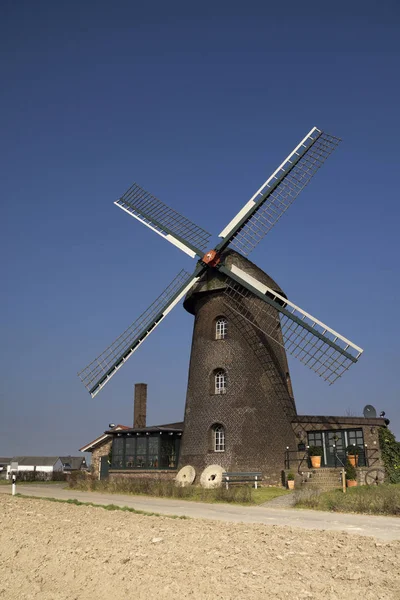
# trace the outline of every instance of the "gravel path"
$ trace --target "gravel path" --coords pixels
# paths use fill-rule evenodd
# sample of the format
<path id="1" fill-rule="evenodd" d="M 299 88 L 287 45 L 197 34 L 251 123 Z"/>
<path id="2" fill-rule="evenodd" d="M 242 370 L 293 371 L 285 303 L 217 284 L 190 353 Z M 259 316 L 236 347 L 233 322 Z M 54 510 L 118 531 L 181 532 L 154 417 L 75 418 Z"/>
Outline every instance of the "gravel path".
<path id="1" fill-rule="evenodd" d="M 189 517 L 241 523 L 255 523 L 271 525 L 283 525 L 308 529 L 340 531 L 361 535 L 372 536 L 383 541 L 400 540 L 400 518 L 325 512 L 309 510 L 300 510 L 276 506 L 272 508 L 270 504 L 263 506 L 243 506 L 232 504 L 212 504 L 172 499 L 93 492 L 83 492 L 75 490 L 63 489 L 63 485 L 26 485 L 18 484 L 17 489 L 21 494 L 64 499 L 75 498 L 83 502 L 91 502 L 99 504 L 115 504 L 122 507 L 126 506 L 141 510 L 169 515 L 184 515 Z M 10 486 L 0 486 L 0 494 L 10 494 Z"/>
<path id="2" fill-rule="evenodd" d="M 290 494 L 283 495 L 277 497 L 260 505 L 268 508 L 293 508 L 295 501 L 295 497 L 294 492 Z"/>
<path id="3" fill-rule="evenodd" d="M 400 596 L 400 541 L 383 543 L 370 538 L 332 532 L 310 531 L 286 527 L 142 516 L 120 511 L 107 511 L 101 508 L 54 503 L 45 500 L 21 498 L 0 494 L 1 525 L 0 530 L 0 598 L 7 600 L 75 600 L 174 599 L 179 598 L 202 599 L 301 599 L 306 598 L 338 600 L 361 597 L 365 600 L 398 600 Z"/>

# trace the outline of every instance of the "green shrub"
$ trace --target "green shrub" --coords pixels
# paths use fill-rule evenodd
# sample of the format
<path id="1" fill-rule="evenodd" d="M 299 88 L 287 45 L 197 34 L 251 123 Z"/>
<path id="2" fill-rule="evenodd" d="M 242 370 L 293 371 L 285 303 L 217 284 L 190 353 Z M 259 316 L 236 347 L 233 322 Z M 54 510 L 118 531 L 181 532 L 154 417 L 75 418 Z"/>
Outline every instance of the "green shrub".
<path id="1" fill-rule="evenodd" d="M 355 467 L 348 461 L 347 461 L 345 470 L 346 474 L 346 478 L 353 481 L 357 479 L 357 473 Z"/>
<path id="2" fill-rule="evenodd" d="M 400 442 L 397 442 L 394 435 L 389 428 L 379 427 L 379 441 L 383 463 L 385 468 L 388 481 L 393 484 L 400 483 Z"/>
<path id="3" fill-rule="evenodd" d="M 294 481 L 295 477 L 293 473 L 294 472 L 289 472 L 287 476 L 287 481 Z"/>
<path id="4" fill-rule="evenodd" d="M 360 454 L 361 450 L 362 449 L 358 446 L 354 445 L 350 444 L 352 445 L 348 445 L 346 449 L 347 454 L 350 455 L 356 456 Z"/>
<path id="5" fill-rule="evenodd" d="M 323 456 L 323 448 L 320 446 L 310 446 L 308 450 L 309 457 L 310 456 Z"/>

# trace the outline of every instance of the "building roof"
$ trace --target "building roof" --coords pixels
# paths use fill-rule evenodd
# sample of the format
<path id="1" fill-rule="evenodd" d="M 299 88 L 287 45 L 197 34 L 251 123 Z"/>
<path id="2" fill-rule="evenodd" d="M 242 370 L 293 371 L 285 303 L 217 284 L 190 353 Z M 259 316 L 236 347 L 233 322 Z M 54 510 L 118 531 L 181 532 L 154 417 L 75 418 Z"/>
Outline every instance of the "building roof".
<path id="1" fill-rule="evenodd" d="M 112 436 L 112 434 L 118 431 L 122 431 L 138 433 L 144 432 L 148 433 L 153 432 L 171 432 L 182 433 L 184 422 L 178 422 L 169 424 L 152 426 L 143 428 L 134 428 L 122 425 L 117 425 L 113 428 L 104 432 L 104 434 L 100 436 L 88 444 L 80 448 L 80 452 L 92 452 L 95 448 L 103 443 Z"/>
<path id="2" fill-rule="evenodd" d="M 142 428 L 124 428 L 124 432 L 135 433 L 145 433 L 158 432 L 183 433 L 183 427 L 184 423 L 182 422 L 175 423 L 162 425 L 151 426 Z M 115 433 L 115 429 L 105 432 L 109 434 Z"/>
<path id="3" fill-rule="evenodd" d="M 164 428 L 175 429 L 183 430 L 184 424 L 184 422 L 178 422 L 176 423 L 166 424 L 155 426 L 152 427 Z"/>
<path id="4" fill-rule="evenodd" d="M 41 456 L 43 457 L 37 456 L 17 456 L 12 458 L 10 462 L 16 462 L 22 466 L 52 466 L 58 461 L 60 457 L 56 456 Z"/>
<path id="5" fill-rule="evenodd" d="M 333 425 L 334 424 L 338 424 L 356 425 L 360 426 L 364 425 L 385 426 L 387 425 L 387 419 L 377 417 L 373 418 L 369 417 L 347 416 L 333 416 L 297 415 L 292 418 L 292 423 L 317 423 Z"/>
<path id="6" fill-rule="evenodd" d="M 100 436 L 91 442 L 87 444 L 79 449 L 80 452 L 92 452 L 95 448 L 103 443 L 110 437 L 110 433 L 105 432 L 105 433 Z M 131 429 L 130 428 L 130 427 L 118 424 L 113 428 L 109 431 L 127 430 Z"/>
<path id="7" fill-rule="evenodd" d="M 0 457 L 0 465 L 6 465 L 10 463 L 12 459 L 10 458 L 12 457 Z"/>
<path id="8" fill-rule="evenodd" d="M 85 457 L 79 456 L 67 456 L 65 457 L 60 457 L 60 459 L 63 464 L 64 469 L 77 470 L 79 470 L 83 468 L 81 467 L 86 467 L 86 462 Z"/>

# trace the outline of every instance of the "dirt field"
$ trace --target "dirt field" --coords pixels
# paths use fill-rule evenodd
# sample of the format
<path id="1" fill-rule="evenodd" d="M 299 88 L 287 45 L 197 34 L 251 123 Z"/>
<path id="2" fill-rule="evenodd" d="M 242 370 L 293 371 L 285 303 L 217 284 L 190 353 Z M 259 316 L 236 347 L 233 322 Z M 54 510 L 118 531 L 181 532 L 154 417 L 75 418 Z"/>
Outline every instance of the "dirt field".
<path id="1" fill-rule="evenodd" d="M 91 507 L 6 496 L 0 496 L 0 598 L 8 600 L 38 599 L 43 600 L 164 599 L 280 599 L 285 598 L 344 599 L 355 598 L 400 600 L 400 542 L 382 543 L 371 538 L 271 526 L 240 524 L 143 516 Z"/>

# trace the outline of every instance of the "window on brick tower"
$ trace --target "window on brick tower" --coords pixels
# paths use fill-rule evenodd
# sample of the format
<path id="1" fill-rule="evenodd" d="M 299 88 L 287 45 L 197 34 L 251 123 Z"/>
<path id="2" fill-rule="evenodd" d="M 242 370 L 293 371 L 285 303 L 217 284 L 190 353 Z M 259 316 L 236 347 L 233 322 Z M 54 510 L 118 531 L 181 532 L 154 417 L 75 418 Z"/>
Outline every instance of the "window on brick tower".
<path id="1" fill-rule="evenodd" d="M 225 339 L 227 334 L 227 321 L 228 320 L 223 317 L 219 317 L 216 322 L 215 329 L 215 339 L 219 340 L 221 339 Z"/>
<path id="2" fill-rule="evenodd" d="M 225 451 L 225 431 L 223 426 L 219 425 L 215 425 L 213 428 L 213 448 L 215 452 L 221 452 Z"/>
<path id="3" fill-rule="evenodd" d="M 227 381 L 226 372 L 222 369 L 220 369 L 215 372 L 214 376 L 215 384 L 215 394 L 225 394 L 226 392 L 226 387 Z"/>

